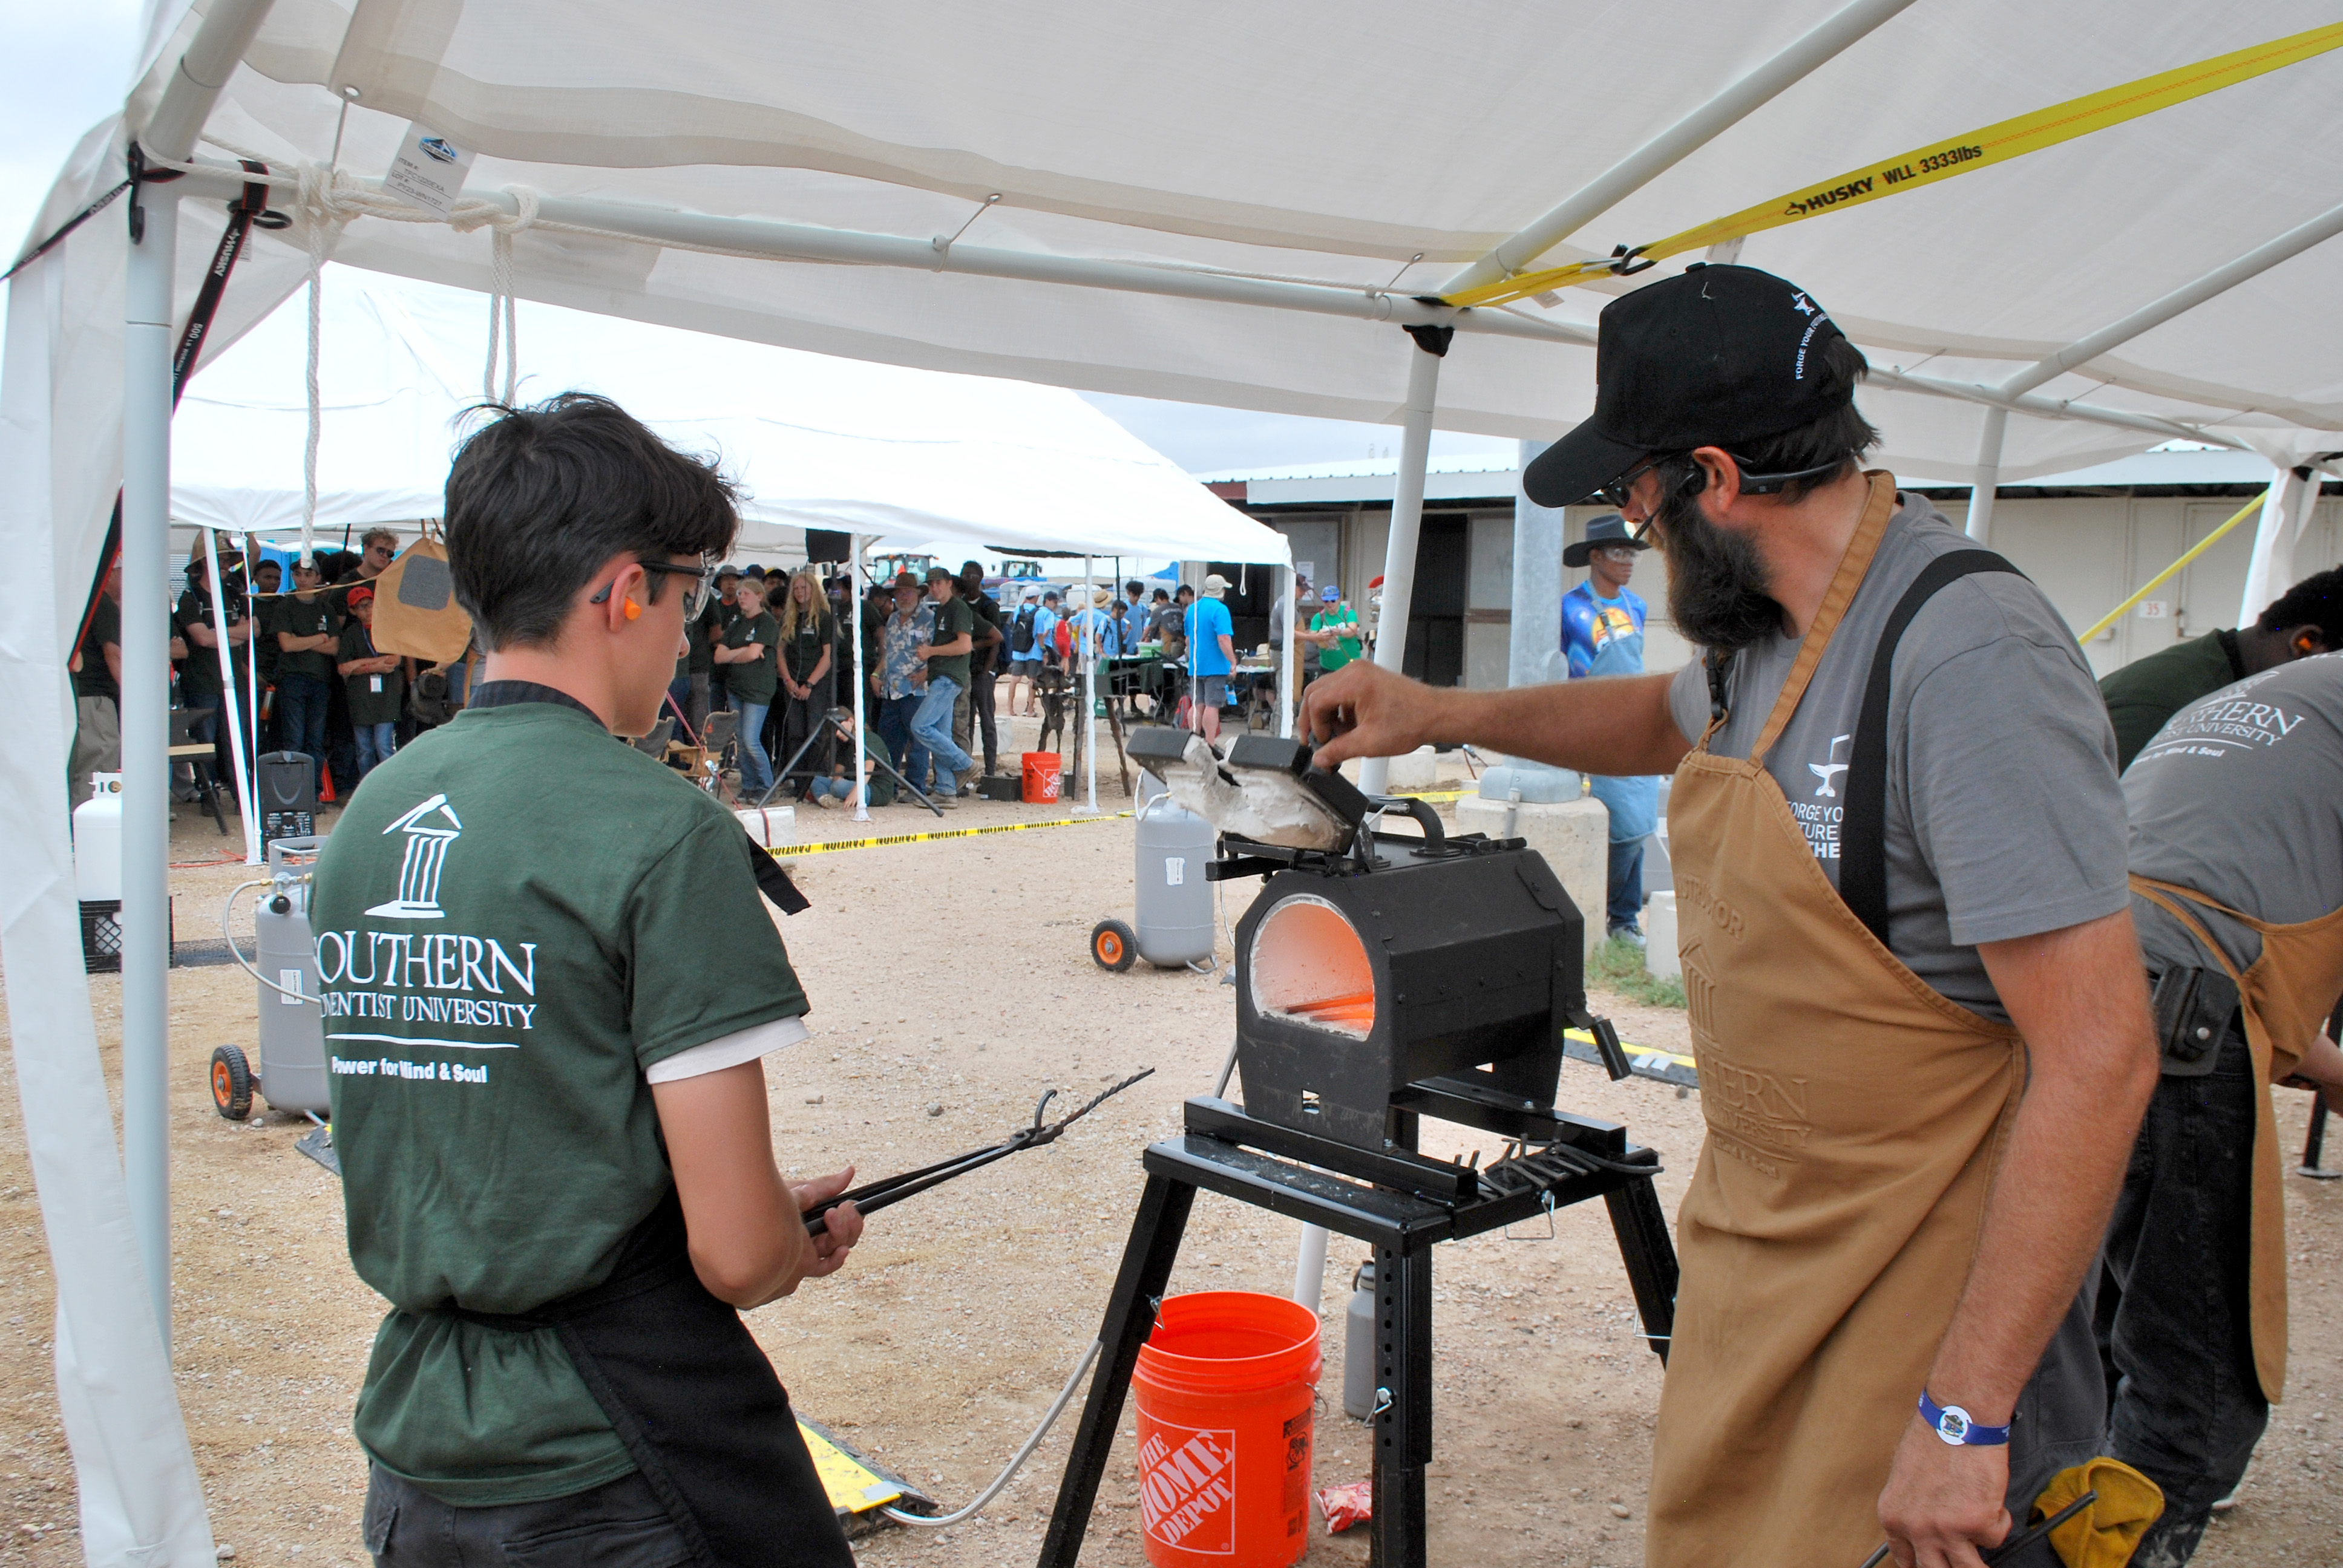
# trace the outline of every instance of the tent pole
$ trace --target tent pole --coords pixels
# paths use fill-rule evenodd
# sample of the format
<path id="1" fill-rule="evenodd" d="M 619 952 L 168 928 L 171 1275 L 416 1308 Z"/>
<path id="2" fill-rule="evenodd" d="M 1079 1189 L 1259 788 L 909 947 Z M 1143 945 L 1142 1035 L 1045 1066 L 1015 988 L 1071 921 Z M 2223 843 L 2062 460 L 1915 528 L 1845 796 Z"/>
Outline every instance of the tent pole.
<path id="1" fill-rule="evenodd" d="M 1402 449 L 1385 557 L 1383 606 L 1377 618 L 1374 664 L 1397 672 L 1403 665 L 1441 356 L 1412 344 Z M 1370 796 L 1383 793 L 1388 779 L 1388 758 L 1367 758 L 1362 761 L 1361 789 Z"/>
<path id="2" fill-rule="evenodd" d="M 2008 394 L 1979 383 L 1952 381 L 1874 366 L 1865 379 L 1872 387 L 1946 397 L 2054 419 L 2066 418 L 2157 434 L 2167 439 L 2177 438 L 2239 450 L 2249 450 L 2242 442 L 2217 431 L 2175 420 L 2099 406 L 2027 394 Z"/>
<path id="3" fill-rule="evenodd" d="M 1529 500 L 1518 486 L 1514 502 L 1508 686 L 1529 686 L 1562 679 L 1566 672 L 1560 666 L 1562 556 L 1566 530 L 1566 513 L 1561 508 L 1544 508 Z M 1551 443 L 1526 439 L 1519 443 L 1518 466 L 1523 470 Z"/>
<path id="4" fill-rule="evenodd" d="M 862 579 L 863 536 L 850 534 L 850 578 L 854 587 L 848 604 L 854 619 L 849 632 L 854 638 L 856 675 L 854 681 L 854 757 L 850 778 L 850 796 L 853 821 L 870 821 L 864 771 L 866 753 L 865 729 L 865 697 L 870 676 L 860 635 L 862 608 L 867 596 Z"/>
<path id="5" fill-rule="evenodd" d="M 247 864 L 259 864 L 261 859 L 256 843 L 259 818 L 256 765 L 261 737 L 261 713 L 257 638 L 266 635 L 261 623 L 262 606 L 256 595 L 255 554 L 260 546 L 256 536 L 248 532 L 243 536 L 246 558 L 246 605 L 247 620 L 253 630 L 247 658 L 247 705 L 251 761 L 247 770 L 246 793 L 242 807 L 247 825 Z"/>
<path id="6" fill-rule="evenodd" d="M 166 869 L 169 838 L 168 696 L 167 601 L 169 445 L 178 199 L 168 186 L 145 186 L 134 197 L 145 213 L 143 236 L 129 250 L 126 280 L 123 458 L 120 729 L 124 784 L 122 833 L 122 1138 L 131 1222 L 166 1355 L 171 1339 L 167 1101 L 169 915 Z"/>
<path id="7" fill-rule="evenodd" d="M 1288 633 L 1282 648 L 1282 668 L 1280 673 L 1280 736 L 1289 739 L 1293 735 L 1295 702 L 1294 680 L 1296 667 L 1295 647 L 1300 625 L 1302 606 L 1298 600 L 1297 569 L 1290 562 L 1282 570 L 1279 580 L 1285 598 L 1289 625 Z"/>
<path id="8" fill-rule="evenodd" d="M 260 863 L 257 822 L 252 813 L 241 809 L 252 776 L 246 755 L 239 695 L 236 687 L 231 648 L 228 641 L 225 589 L 219 568 L 216 531 L 206 527 L 202 531 L 210 583 L 213 589 L 213 621 L 222 679 L 222 711 L 217 721 L 228 726 L 232 760 L 236 776 L 247 866 Z"/>
<path id="9" fill-rule="evenodd" d="M 2293 585 L 2293 547 L 2317 503 L 2320 487 L 2315 471 L 2306 467 L 2279 467 L 2265 498 L 2257 528 L 2236 626 L 2245 628 L 2253 626 L 2263 610 Z"/>
<path id="10" fill-rule="evenodd" d="M 1087 805 L 1075 808 L 1075 815 L 1097 815 L 1096 668 L 1099 650 L 1093 582 L 1095 558 L 1085 555 L 1083 606 L 1076 624 L 1080 631 L 1074 644 L 1084 663 L 1083 763 L 1087 785 Z"/>
<path id="11" fill-rule="evenodd" d="M 1652 139 L 1452 279 L 1440 291 L 1444 296 L 1500 280 L 1524 268 L 1561 241 L 1829 60 L 1911 4 L 1913 0 L 1854 0 Z"/>
<path id="12" fill-rule="evenodd" d="M 1984 417 L 1978 457 L 1974 473 L 1966 521 L 1966 533 L 1982 547 L 1989 542 L 1991 519 L 1996 494 L 1999 467 L 2008 414 L 2006 408 L 1988 407 Z"/>

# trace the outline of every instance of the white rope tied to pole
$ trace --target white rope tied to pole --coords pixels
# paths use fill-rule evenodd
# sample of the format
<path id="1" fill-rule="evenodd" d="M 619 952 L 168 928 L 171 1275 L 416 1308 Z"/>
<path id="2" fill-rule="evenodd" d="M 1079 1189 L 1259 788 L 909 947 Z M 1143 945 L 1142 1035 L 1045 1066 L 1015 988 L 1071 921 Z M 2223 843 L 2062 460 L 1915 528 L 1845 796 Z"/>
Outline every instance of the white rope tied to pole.
<path id="1" fill-rule="evenodd" d="M 513 241 L 516 234 L 538 223 L 538 194 L 526 187 L 512 187 L 518 212 L 509 216 L 484 204 L 460 204 L 450 223 L 459 233 L 484 225 L 492 230 L 488 347 L 483 378 L 483 397 L 489 401 L 510 406 L 516 397 L 518 371 L 517 308 L 513 276 Z M 497 385 L 501 321 L 504 374 L 501 393 Z M 485 209 L 478 215 L 463 210 L 466 205 L 474 205 Z"/>

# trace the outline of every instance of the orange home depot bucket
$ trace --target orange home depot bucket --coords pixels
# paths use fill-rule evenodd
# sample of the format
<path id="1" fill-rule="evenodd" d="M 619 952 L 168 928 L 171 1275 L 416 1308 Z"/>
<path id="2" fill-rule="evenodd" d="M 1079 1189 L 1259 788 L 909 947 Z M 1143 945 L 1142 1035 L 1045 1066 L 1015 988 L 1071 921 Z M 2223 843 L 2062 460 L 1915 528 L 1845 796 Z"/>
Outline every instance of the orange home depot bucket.
<path id="1" fill-rule="evenodd" d="M 1284 1568 L 1301 1557 L 1306 1546 L 1315 1389 L 1322 1364 L 1318 1316 L 1290 1299 L 1251 1292 L 1215 1292 L 1166 1298 L 1132 1375 L 1145 1558 L 1155 1568 Z"/>
<path id="2" fill-rule="evenodd" d="M 1061 799 L 1061 776 L 1063 759 L 1060 753 L 1044 751 L 1021 753 L 1022 799 L 1029 804 L 1051 804 Z"/>

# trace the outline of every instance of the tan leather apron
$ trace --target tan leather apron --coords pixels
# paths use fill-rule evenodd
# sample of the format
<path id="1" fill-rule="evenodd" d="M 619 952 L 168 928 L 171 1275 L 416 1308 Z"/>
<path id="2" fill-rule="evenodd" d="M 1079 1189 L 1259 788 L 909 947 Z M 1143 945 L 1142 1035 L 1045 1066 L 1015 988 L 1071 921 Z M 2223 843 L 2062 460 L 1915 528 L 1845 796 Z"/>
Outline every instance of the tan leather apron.
<path id="1" fill-rule="evenodd" d="M 2254 1068 L 2258 1098 L 2253 1156 L 2249 1292 L 2252 1342 L 2258 1382 L 2266 1398 L 2275 1402 L 2283 1396 L 2288 1340 L 2287 1286 L 2281 1167 L 2269 1087 L 2288 1075 L 2343 991 L 2343 907 L 2308 922 L 2269 923 L 2240 913 L 2191 889 L 2135 874 L 2129 879 L 2134 892 L 2164 909 L 2191 930 L 2238 987 L 2242 1018 Z M 2215 910 L 2256 931 L 2262 939 L 2262 953 L 2241 974 L 2187 903 Z"/>
<path id="2" fill-rule="evenodd" d="M 1730 760 L 1706 749 L 1715 727 L 1676 771 L 1669 809 L 1684 977 L 1708 1133 L 1678 1220 L 1681 1286 L 1655 1438 L 1646 1557 L 1653 1568 L 1798 1568 L 1861 1562 L 1882 1537 L 1875 1504 L 1974 1256 L 1987 1194 L 2023 1086 L 2026 1055 L 2016 1033 L 1948 1001 L 1897 961 L 1853 912 L 1823 871 L 1764 759 L 1793 713 L 1872 558 L 1895 503 L 1893 477 L 1877 474 L 1869 503 L 1750 759 Z"/>

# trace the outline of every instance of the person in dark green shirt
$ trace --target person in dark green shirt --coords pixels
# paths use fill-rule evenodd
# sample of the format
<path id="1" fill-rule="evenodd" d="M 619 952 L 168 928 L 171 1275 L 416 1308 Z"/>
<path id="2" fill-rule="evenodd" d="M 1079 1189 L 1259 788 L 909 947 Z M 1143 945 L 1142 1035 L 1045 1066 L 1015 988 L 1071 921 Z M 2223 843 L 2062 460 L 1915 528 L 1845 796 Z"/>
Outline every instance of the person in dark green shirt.
<path id="1" fill-rule="evenodd" d="M 2117 735 L 2118 771 L 2125 769 L 2174 714 L 2226 686 L 2298 658 L 2343 648 L 2343 568 L 2333 568 L 2303 579 L 2267 608 L 2252 628 L 2217 630 L 2140 658 L 2103 678 L 2098 684 Z"/>
<path id="2" fill-rule="evenodd" d="M 762 582 L 757 579 L 743 579 L 736 593 L 736 610 L 723 632 L 722 643 L 713 655 L 718 667 L 725 670 L 733 709 L 739 714 L 736 741 L 743 798 L 761 797 L 773 787 L 770 760 L 764 743 L 766 719 L 778 689 L 779 623 L 764 608 Z"/>
<path id="3" fill-rule="evenodd" d="M 337 670 L 344 681 L 356 741 L 359 781 L 396 752 L 397 726 L 404 707 L 405 678 L 400 657 L 378 652 L 373 642 L 374 589 L 363 584 L 349 588 L 346 602 L 351 616 L 339 633 Z"/>
<path id="4" fill-rule="evenodd" d="M 911 719 L 912 737 L 931 754 L 937 772 L 935 798 L 940 805 L 951 805 L 973 763 L 968 752 L 954 741 L 952 731 L 956 699 L 969 689 L 976 617 L 970 604 L 959 595 L 959 582 L 948 569 L 935 566 L 927 574 L 927 588 L 934 621 L 930 642 L 915 649 L 917 656 L 927 659 L 928 682 L 925 696 Z"/>
<path id="5" fill-rule="evenodd" d="M 267 630 L 279 646 L 276 684 L 276 713 L 278 744 L 283 750 L 305 754 L 311 759 L 319 799 L 324 798 L 327 723 L 339 638 L 339 618 L 320 587 L 322 576 L 311 558 L 301 558 L 294 568 L 295 593 L 275 601 Z"/>
<path id="6" fill-rule="evenodd" d="M 759 892 L 754 845 L 719 802 L 617 737 L 639 737 L 655 724 L 684 628 L 706 595 L 706 567 L 739 527 L 730 486 L 601 397 L 570 393 L 483 426 L 459 449 L 447 486 L 446 535 L 455 593 L 491 652 L 468 708 L 382 763 L 338 820 L 316 869 L 312 918 L 350 1257 L 361 1279 L 388 1300 L 354 1419 L 370 1469 L 364 1543 L 399 1568 L 451 1568 L 481 1562 L 851 1568 L 851 1558 L 777 1377 L 739 1315 L 841 1266 L 862 1225 L 850 1203 L 829 1211 L 822 1237 L 807 1236 L 805 1211 L 845 1191 L 852 1173 L 788 1184 L 775 1163 L 761 1057 L 804 1038 L 808 1001 Z"/>

